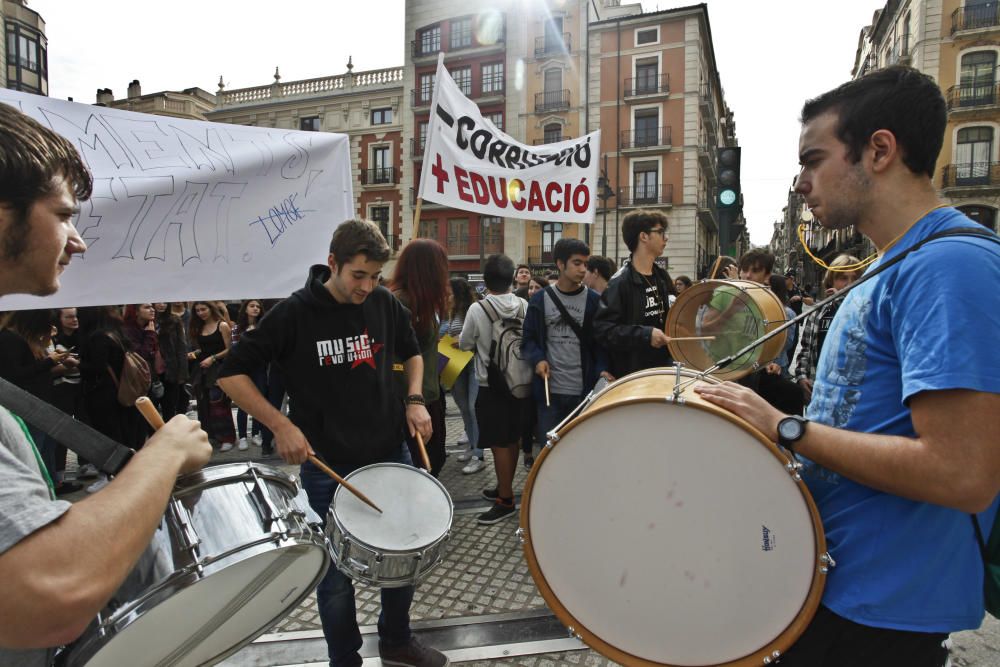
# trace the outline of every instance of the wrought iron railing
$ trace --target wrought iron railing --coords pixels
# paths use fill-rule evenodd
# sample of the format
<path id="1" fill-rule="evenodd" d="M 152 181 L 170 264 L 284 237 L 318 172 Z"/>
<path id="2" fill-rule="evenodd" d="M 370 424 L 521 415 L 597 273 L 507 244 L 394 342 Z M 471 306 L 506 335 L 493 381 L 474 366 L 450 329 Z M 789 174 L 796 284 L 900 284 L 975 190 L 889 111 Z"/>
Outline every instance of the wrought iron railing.
<path id="1" fill-rule="evenodd" d="M 643 128 L 622 131 L 620 136 L 621 148 L 626 149 L 658 147 L 671 145 L 672 135 L 670 126 Z"/>
<path id="2" fill-rule="evenodd" d="M 362 185 L 394 184 L 398 182 L 398 175 L 394 167 L 383 167 L 361 170 L 361 181 Z"/>
<path id="3" fill-rule="evenodd" d="M 998 93 L 998 84 L 990 82 L 986 83 L 960 84 L 949 88 L 946 95 L 947 108 L 951 110 L 963 108 L 996 106 L 1000 97 Z"/>
<path id="4" fill-rule="evenodd" d="M 618 206 L 627 207 L 661 205 L 673 204 L 673 184 L 653 184 L 619 188 L 618 195 Z"/>
<path id="5" fill-rule="evenodd" d="M 942 171 L 942 187 L 996 186 L 1000 184 L 1000 162 L 968 162 L 964 163 L 946 165 Z"/>
<path id="6" fill-rule="evenodd" d="M 990 5 L 984 6 L 963 7 L 955 10 L 952 14 L 952 26 L 951 31 L 953 35 L 961 31 L 987 28 L 1000 25 L 1000 8 L 995 2 Z"/>
<path id="7" fill-rule="evenodd" d="M 535 94 L 535 111 L 541 113 L 559 110 L 568 109 L 570 105 L 570 94 L 568 89 L 554 91 L 546 91 Z"/>
<path id="8" fill-rule="evenodd" d="M 550 33 L 536 38 L 535 43 L 535 57 L 541 57 L 547 55 L 559 53 L 565 53 L 569 51 L 571 47 L 570 33 L 564 33 L 561 35 L 554 33 Z"/>
<path id="9" fill-rule="evenodd" d="M 628 97 L 669 93 L 669 87 L 670 79 L 669 74 L 651 74 L 625 79 L 624 96 Z"/>

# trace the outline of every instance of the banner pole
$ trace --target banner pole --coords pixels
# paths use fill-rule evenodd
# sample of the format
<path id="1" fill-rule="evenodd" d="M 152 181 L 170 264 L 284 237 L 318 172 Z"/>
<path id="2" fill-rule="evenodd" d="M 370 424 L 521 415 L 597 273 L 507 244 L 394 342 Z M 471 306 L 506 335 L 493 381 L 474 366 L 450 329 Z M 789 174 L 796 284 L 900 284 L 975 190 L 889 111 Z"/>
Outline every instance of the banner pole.
<path id="1" fill-rule="evenodd" d="M 418 237 L 420 219 L 422 203 L 422 197 L 417 197 L 412 224 L 413 226 L 411 236 L 411 240 Z"/>

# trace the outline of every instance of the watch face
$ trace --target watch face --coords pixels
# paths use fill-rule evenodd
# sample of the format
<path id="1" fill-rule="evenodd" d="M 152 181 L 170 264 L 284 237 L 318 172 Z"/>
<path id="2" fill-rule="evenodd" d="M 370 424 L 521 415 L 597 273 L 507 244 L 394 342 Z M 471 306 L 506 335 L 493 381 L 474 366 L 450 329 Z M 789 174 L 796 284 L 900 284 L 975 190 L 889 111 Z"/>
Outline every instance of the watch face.
<path id="1" fill-rule="evenodd" d="M 801 436 L 803 429 L 802 423 L 794 419 L 784 419 L 779 423 L 778 428 L 779 435 L 782 439 L 789 440 L 794 440 Z"/>
<path id="2" fill-rule="evenodd" d="M 736 195 L 734 191 L 730 189 L 726 189 L 721 192 L 719 196 L 720 202 L 724 205 L 728 206 L 733 204 L 736 199 Z"/>

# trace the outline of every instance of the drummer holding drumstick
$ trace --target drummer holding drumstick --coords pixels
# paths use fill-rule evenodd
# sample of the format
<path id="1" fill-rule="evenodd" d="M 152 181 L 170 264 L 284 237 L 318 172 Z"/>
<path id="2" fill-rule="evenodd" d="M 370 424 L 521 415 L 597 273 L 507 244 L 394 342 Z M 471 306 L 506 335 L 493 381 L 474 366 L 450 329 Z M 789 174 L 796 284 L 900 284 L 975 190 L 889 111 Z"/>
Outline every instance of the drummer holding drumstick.
<path id="1" fill-rule="evenodd" d="M 75 505 L 56 499 L 24 422 L 0 407 L 0 577 L 5 591 L 0 596 L 0 666 L 48 666 L 52 657 L 51 649 L 76 639 L 115 593 L 147 546 L 162 517 L 177 475 L 198 470 L 210 459 L 211 448 L 198 423 L 178 415 L 148 441 L 109 485 Z M 74 255 L 87 249 L 74 225 L 78 202 L 90 198 L 93 180 L 76 150 L 67 140 L 6 104 L 0 104 L 0 296 L 11 294 L 49 295 L 59 289 L 59 277 Z"/>
<path id="2" fill-rule="evenodd" d="M 338 484 L 306 459 L 318 453 L 342 477 L 363 466 L 379 462 L 412 463 L 404 441 L 406 432 L 428 439 L 433 428 L 422 395 L 423 362 L 408 310 L 378 282 L 384 262 L 389 258 L 389 248 L 377 225 L 361 219 L 341 222 L 333 234 L 327 264 L 311 267 L 306 286 L 271 309 L 254 330 L 246 332 L 227 357 L 218 384 L 240 407 L 274 432 L 277 451 L 287 463 L 302 464 L 301 481 L 313 509 L 324 521 Z M 317 588 L 318 606 L 332 666 L 361 665 L 362 638 L 357 624 L 353 582 L 335 567 L 331 567 Z M 414 586 L 381 589 L 382 612 L 379 625 L 379 649 L 383 664 L 440 667 L 450 662 L 440 651 L 422 646 L 410 632 L 409 612 Z M 251 379 L 255 370 L 271 362 L 282 372 L 291 402 L 288 418 L 270 404 Z M 405 404 L 397 400 L 392 374 L 393 362 L 402 359 L 408 388 Z"/>
<path id="3" fill-rule="evenodd" d="M 807 419 L 779 412 L 749 390 L 731 382 L 695 388 L 704 399 L 732 411 L 803 459 L 802 475 L 816 501 L 836 566 L 829 573 L 820 609 L 796 645 L 780 659 L 782 667 L 905 665 L 912 667 L 942 667 L 948 656 L 942 643 L 950 632 L 980 627 L 983 617 L 983 564 L 972 520 L 989 536 L 1000 490 L 1000 359 L 995 346 L 1000 325 L 1000 245 L 994 239 L 960 236 L 934 240 L 847 294 L 830 327 L 820 356 Z M 889 67 L 850 82 L 805 104 L 799 150 L 801 168 L 796 187 L 825 229 L 853 228 L 870 238 L 879 251 L 879 265 L 939 231 L 978 226 L 939 200 L 932 181 L 948 114 L 939 86 L 930 78 L 910 68 Z M 963 289 L 970 285 L 990 286 L 981 290 Z"/>

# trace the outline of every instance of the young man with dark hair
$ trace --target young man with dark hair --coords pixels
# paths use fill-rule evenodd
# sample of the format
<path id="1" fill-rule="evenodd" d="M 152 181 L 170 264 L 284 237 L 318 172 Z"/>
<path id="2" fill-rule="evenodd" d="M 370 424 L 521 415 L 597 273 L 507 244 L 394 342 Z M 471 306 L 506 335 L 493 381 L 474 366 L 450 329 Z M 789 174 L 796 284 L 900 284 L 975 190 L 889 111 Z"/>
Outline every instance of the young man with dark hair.
<path id="1" fill-rule="evenodd" d="M 610 357 L 610 371 L 616 378 L 646 368 L 666 366 L 672 362 L 667 347 L 668 338 L 664 330 L 669 305 L 670 280 L 666 271 L 653 262 L 663 253 L 667 240 L 668 218 L 660 211 L 639 209 L 626 215 L 622 224 L 622 235 L 631 254 L 630 261 L 613 276 L 601 298 L 601 305 L 595 317 L 595 334 L 597 342 L 605 347 Z"/>
<path id="2" fill-rule="evenodd" d="M 513 288 L 515 294 L 520 297 L 526 299 L 530 280 L 532 275 L 530 267 L 526 264 L 518 264 L 514 275 Z"/>
<path id="3" fill-rule="evenodd" d="M 118 589 L 148 545 L 161 521 L 178 474 L 198 471 L 210 458 L 212 449 L 198 423 L 177 415 L 151 437 L 116 478 L 100 491 L 74 505 L 56 498 L 24 421 L 0 407 L 0 579 L 5 583 L 0 603 L 0 665 L 39 667 L 51 664 L 53 649 L 77 639 Z M 87 250 L 73 223 L 79 202 L 89 198 L 93 181 L 75 148 L 64 138 L 10 106 L 0 103 L 0 295 L 24 293 L 42 296 L 58 291 L 59 277 L 74 256 Z"/>
<path id="4" fill-rule="evenodd" d="M 807 418 L 783 414 L 743 387 L 732 383 L 698 387 L 703 398 L 731 410 L 802 459 L 802 474 L 817 504 L 835 565 L 828 575 L 820 609 L 800 639 L 780 660 L 782 667 L 905 665 L 909 667 L 941 667 L 948 651 L 941 646 L 948 633 L 978 627 L 983 619 L 983 562 L 972 521 L 987 534 L 995 518 L 1000 487 L 1000 361 L 994 334 L 1000 330 L 1000 294 L 996 289 L 962 290 L 955 285 L 1000 285 L 1000 247 L 995 239 L 965 235 L 934 239 L 847 294 L 831 325 L 820 356 Z M 932 179 L 947 120 L 944 98 L 935 81 L 911 68 L 890 67 L 850 82 L 804 105 L 799 150 L 801 169 L 795 188 L 825 229 L 853 228 L 870 238 L 880 253 L 876 268 L 938 232 L 978 226 L 939 200 Z"/>
<path id="5" fill-rule="evenodd" d="M 460 337 L 460 349 L 474 351 L 475 372 L 480 386 L 475 408 L 481 448 L 491 448 L 498 483 L 496 488 L 483 490 L 484 497 L 495 502 L 491 508 L 478 516 L 477 521 L 483 524 L 492 524 L 513 516 L 515 512 L 513 481 L 518 459 L 519 443 L 531 406 L 531 398 L 516 398 L 490 386 L 488 370 L 493 339 L 493 321 L 499 318 L 523 321 L 527 306 L 525 301 L 511 292 L 510 287 L 514 273 L 514 264 L 506 255 L 495 254 L 488 257 L 484 266 L 483 275 L 487 297 L 469 307 Z"/>
<path id="6" fill-rule="evenodd" d="M 231 349 L 220 374 L 219 385 L 241 408 L 272 430 L 278 454 L 288 463 L 301 465 L 300 477 L 312 508 L 325 520 L 338 484 L 306 459 L 318 452 L 342 478 L 363 466 L 380 462 L 411 463 L 404 435 L 418 432 L 427 440 L 431 434 L 431 422 L 421 394 L 423 362 L 408 311 L 377 281 L 390 252 L 376 224 L 359 219 L 341 223 L 333 234 L 327 264 L 312 266 L 305 286 L 274 307 L 256 328 L 243 334 L 239 344 Z M 353 584 L 348 576 L 331 566 L 317 589 L 318 605 L 331 665 L 361 665 L 362 636 L 357 624 Z M 422 646 L 410 632 L 409 615 L 414 586 L 381 589 L 382 614 L 379 625 L 379 651 L 384 665 L 447 666 L 448 658 L 434 649 Z M 269 363 L 280 370 L 292 407 L 287 418 L 260 393 L 251 377 Z M 402 404 L 395 393 L 392 369 L 395 359 L 403 360 L 408 395 Z"/>
<path id="7" fill-rule="evenodd" d="M 586 268 L 586 273 L 582 283 L 600 295 L 604 292 L 614 272 L 615 268 L 613 262 L 609 259 L 605 257 L 597 255 L 592 255 L 587 259 Z"/>
<path id="8" fill-rule="evenodd" d="M 537 407 L 539 439 L 544 443 L 546 434 L 562 421 L 583 399 L 601 376 L 612 379 L 606 369 L 607 363 L 606 354 L 593 337 L 593 320 L 600 303 L 599 294 L 583 285 L 589 248 L 582 240 L 565 238 L 558 240 L 553 249 L 553 258 L 559 270 L 559 277 L 556 284 L 538 292 L 531 298 L 524 324 L 523 348 L 525 356 L 534 369 L 533 396 Z M 549 385 L 547 405 L 544 382 L 547 378 Z"/>

